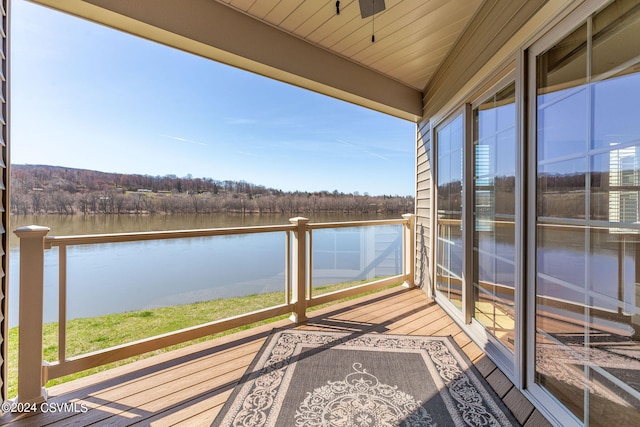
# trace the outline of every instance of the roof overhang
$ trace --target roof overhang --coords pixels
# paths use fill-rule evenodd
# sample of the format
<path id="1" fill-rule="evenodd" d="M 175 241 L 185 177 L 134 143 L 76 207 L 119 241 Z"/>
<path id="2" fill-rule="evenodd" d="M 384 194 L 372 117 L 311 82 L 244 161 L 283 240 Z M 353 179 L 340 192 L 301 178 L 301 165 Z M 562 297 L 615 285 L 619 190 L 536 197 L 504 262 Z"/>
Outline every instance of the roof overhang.
<path id="1" fill-rule="evenodd" d="M 226 64 L 411 121 L 416 122 L 422 117 L 423 108 L 421 91 L 283 31 L 219 2 L 211 0 L 191 0 L 187 3 L 170 0 L 32 0 L 38 3 L 117 29 Z"/>

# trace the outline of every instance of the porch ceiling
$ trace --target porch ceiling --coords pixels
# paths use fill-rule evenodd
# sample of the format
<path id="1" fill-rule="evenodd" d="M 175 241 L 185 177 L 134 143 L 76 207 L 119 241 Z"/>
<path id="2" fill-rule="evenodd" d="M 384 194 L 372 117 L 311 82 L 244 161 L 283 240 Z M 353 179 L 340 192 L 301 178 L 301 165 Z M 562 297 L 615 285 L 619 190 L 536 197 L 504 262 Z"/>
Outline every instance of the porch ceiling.
<path id="1" fill-rule="evenodd" d="M 379 73 L 414 89 L 422 91 L 433 74 L 460 35 L 480 4 L 481 0 L 386 0 L 386 9 L 373 17 L 361 18 L 359 0 L 340 0 L 340 15 L 336 14 L 336 2 L 332 0 L 309 1 L 289 0 L 258 1 L 253 0 L 217 0 L 262 22 L 269 24 L 284 32 Z M 375 43 L 370 40 L 375 33 Z"/>
<path id="2" fill-rule="evenodd" d="M 336 13 L 336 0 L 191 0 L 184 2 L 169 0 L 53 0 L 32 0 L 45 5 L 224 63 L 416 122 L 422 115 L 422 99 L 423 91 L 483 2 L 478 0 L 385 0 L 386 9 L 373 17 L 361 18 L 358 0 L 340 0 L 340 15 Z M 370 41 L 374 32 L 375 42 Z"/>

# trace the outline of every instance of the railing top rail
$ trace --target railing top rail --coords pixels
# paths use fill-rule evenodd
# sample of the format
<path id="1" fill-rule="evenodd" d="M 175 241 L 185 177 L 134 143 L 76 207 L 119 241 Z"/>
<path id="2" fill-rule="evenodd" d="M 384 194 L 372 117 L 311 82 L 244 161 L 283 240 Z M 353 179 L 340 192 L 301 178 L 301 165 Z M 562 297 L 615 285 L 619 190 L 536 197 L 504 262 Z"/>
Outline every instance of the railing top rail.
<path id="1" fill-rule="evenodd" d="M 189 238 L 217 236 L 249 234 L 288 231 L 296 229 L 294 225 L 275 225 L 271 226 L 255 226 L 205 229 L 181 230 L 142 232 L 121 233 L 65 236 L 46 236 L 45 243 L 47 247 L 67 245 L 76 245 L 130 242 L 148 240 L 155 240 Z"/>
<path id="2" fill-rule="evenodd" d="M 288 231 L 294 230 L 296 226 L 291 224 L 283 225 L 258 226 L 200 229 L 120 233 L 60 236 L 45 236 L 45 247 L 111 243 L 117 243 L 150 240 L 155 240 L 234 235 Z M 406 219 L 388 219 L 380 220 L 336 222 L 322 223 L 309 223 L 308 228 L 313 229 L 359 227 L 404 224 L 408 223 Z"/>
<path id="3" fill-rule="evenodd" d="M 339 222 L 321 223 L 309 223 L 308 226 L 311 229 L 343 228 L 352 227 L 381 226 L 379 225 L 400 225 L 408 223 L 406 219 L 388 219 L 386 220 L 380 220 L 358 221 Z"/>

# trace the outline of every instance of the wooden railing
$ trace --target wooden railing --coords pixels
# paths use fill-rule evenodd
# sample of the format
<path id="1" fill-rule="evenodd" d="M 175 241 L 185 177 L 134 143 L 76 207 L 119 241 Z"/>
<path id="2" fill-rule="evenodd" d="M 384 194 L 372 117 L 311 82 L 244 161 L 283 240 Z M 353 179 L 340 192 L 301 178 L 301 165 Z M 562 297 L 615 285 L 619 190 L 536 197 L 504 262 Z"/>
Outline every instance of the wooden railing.
<path id="1" fill-rule="evenodd" d="M 402 219 L 329 223 L 310 223 L 309 219 L 300 217 L 290 219 L 290 224 L 285 225 L 153 232 L 106 234 L 74 236 L 47 236 L 50 228 L 34 225 L 20 228 L 14 231 L 20 239 L 20 296 L 19 315 L 18 402 L 35 403 L 46 400 L 45 384 L 49 380 L 227 330 L 290 313 L 292 322 L 299 323 L 307 320 L 307 308 L 403 281 L 406 287 L 414 287 L 415 227 L 414 214 L 405 214 Z M 168 333 L 78 356 L 66 357 L 67 250 L 69 246 L 155 240 L 283 232 L 286 236 L 285 255 L 285 300 L 284 304 Z M 311 277 L 312 231 L 317 229 L 380 226 L 385 225 L 403 225 L 402 257 L 403 265 L 402 274 L 314 297 Z M 59 259 L 58 360 L 52 364 L 43 360 L 44 251 L 58 246 Z"/>

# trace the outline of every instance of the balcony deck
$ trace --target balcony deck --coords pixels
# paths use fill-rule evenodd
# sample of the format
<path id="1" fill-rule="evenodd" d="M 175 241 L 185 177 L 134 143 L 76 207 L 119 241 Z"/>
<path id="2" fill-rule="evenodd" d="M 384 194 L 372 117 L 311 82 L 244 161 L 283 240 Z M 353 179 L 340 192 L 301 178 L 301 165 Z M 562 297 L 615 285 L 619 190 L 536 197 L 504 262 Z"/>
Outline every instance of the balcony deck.
<path id="1" fill-rule="evenodd" d="M 0 417 L 0 425 L 23 426 L 77 426 L 96 425 L 123 426 L 141 425 L 164 426 L 173 425 L 208 426 L 218 413 L 256 354 L 274 327 L 294 327 L 287 319 L 159 355 L 48 389 L 50 402 L 85 404 L 89 410 L 84 413 L 70 413 L 6 414 Z M 420 290 L 397 287 L 353 300 L 310 312 L 308 324 L 296 328 L 344 331 L 421 335 L 452 336 L 522 424 L 526 426 L 544 426 L 549 424 L 543 417 L 442 309 Z"/>

